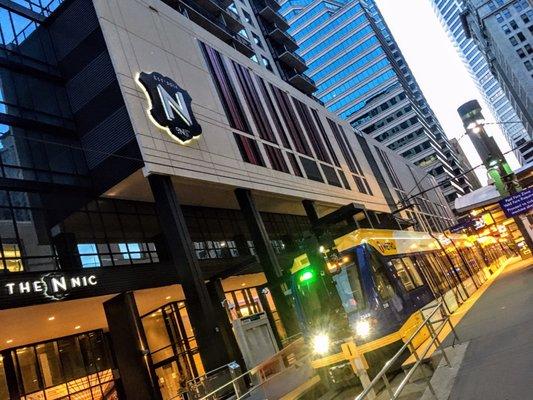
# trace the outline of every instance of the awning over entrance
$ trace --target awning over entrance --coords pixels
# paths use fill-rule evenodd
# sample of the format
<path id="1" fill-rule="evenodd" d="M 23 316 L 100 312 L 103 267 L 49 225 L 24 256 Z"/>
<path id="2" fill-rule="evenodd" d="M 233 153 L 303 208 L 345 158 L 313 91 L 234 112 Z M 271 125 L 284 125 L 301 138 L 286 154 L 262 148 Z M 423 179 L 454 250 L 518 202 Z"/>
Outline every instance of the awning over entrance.
<path id="1" fill-rule="evenodd" d="M 486 186 L 464 195 L 460 197 L 455 200 L 455 208 L 458 213 L 462 213 L 467 212 L 473 209 L 489 205 L 498 202 L 501 198 L 501 196 L 494 186 L 490 185 L 491 186 Z"/>

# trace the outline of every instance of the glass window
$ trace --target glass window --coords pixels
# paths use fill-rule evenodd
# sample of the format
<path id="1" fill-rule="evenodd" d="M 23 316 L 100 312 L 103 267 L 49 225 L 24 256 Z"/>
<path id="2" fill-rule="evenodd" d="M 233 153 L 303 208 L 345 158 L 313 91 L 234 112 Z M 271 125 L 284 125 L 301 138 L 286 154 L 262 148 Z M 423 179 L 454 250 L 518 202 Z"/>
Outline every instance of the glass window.
<path id="1" fill-rule="evenodd" d="M 21 378 L 25 393 L 30 393 L 39 390 L 41 386 L 38 372 L 36 358 L 35 353 L 33 347 L 24 347 L 16 350 L 16 355 L 21 376 Z"/>
<path id="2" fill-rule="evenodd" d="M 244 10 L 242 10 L 243 16 L 245 21 L 249 24 L 253 26 L 254 26 L 253 20 L 252 19 L 249 13 L 248 13 Z"/>
<path id="3" fill-rule="evenodd" d="M 100 267 L 101 265 L 96 248 L 96 244 L 92 243 L 83 243 L 77 245 L 78 251 L 82 264 L 82 268 L 87 268 Z"/>
<path id="4" fill-rule="evenodd" d="M 83 357 L 88 374 L 92 374 L 97 372 L 106 370 L 113 367 L 107 349 L 105 340 L 101 332 L 89 332 L 89 333 L 80 335 L 78 338 L 81 352 Z"/>
<path id="5" fill-rule="evenodd" d="M 63 369 L 65 380 L 68 381 L 76 379 L 86 375 L 84 364 L 78 342 L 76 337 L 68 337 L 57 341 L 58 351 L 59 349 L 59 355 Z"/>
<path id="6" fill-rule="evenodd" d="M 386 274 L 384 270 L 384 266 L 380 260 L 378 256 L 374 250 L 370 250 L 370 263 L 371 267 L 374 277 L 374 282 L 376 290 L 378 294 L 382 301 L 387 301 L 391 299 L 395 296 L 395 291 Z"/>
<path id="7" fill-rule="evenodd" d="M 0 400 L 9 400 L 9 396 L 6 378 L 4 368 L 3 360 L 3 356 L 0 355 Z"/>
<path id="8" fill-rule="evenodd" d="M 400 260 L 402 259 L 392 259 L 391 262 L 395 269 L 397 274 L 401 281 L 405 289 L 408 291 L 415 289 L 415 287 L 414 283 L 406 269 L 404 263 Z"/>
<path id="9" fill-rule="evenodd" d="M 141 245 L 138 243 L 120 243 L 118 244 L 120 252 L 123 254 L 124 259 L 141 259 Z"/>
<path id="10" fill-rule="evenodd" d="M 171 346 L 172 343 L 166 327 L 162 309 L 159 309 L 143 317 L 142 321 L 148 343 L 149 348 L 152 353 L 152 358 L 155 363 L 159 362 L 173 356 L 173 350 Z"/>
<path id="11" fill-rule="evenodd" d="M 403 257 L 402 260 L 406 266 L 409 273 L 415 285 L 415 287 L 418 287 L 424 285 L 424 283 L 415 264 L 413 262 L 410 257 Z"/>
<path id="12" fill-rule="evenodd" d="M 365 300 L 359 274 L 358 267 L 353 263 L 345 267 L 343 267 L 341 271 L 333 276 L 333 278 L 336 283 L 336 289 L 340 296 L 343 307 L 347 313 L 349 313 L 361 310 L 365 308 Z"/>
<path id="13" fill-rule="evenodd" d="M 263 45 L 261 40 L 259 36 L 252 32 L 252 37 L 254 42 L 258 47 L 263 48 Z"/>
<path id="14" fill-rule="evenodd" d="M 261 56 L 262 62 L 267 69 L 271 71 L 272 71 L 272 67 L 269 60 L 263 56 Z"/>
<path id="15" fill-rule="evenodd" d="M 63 381 L 57 348 L 55 342 L 49 342 L 47 343 L 40 344 L 35 347 L 42 375 L 44 386 L 49 387 L 57 385 L 63 382 Z"/>

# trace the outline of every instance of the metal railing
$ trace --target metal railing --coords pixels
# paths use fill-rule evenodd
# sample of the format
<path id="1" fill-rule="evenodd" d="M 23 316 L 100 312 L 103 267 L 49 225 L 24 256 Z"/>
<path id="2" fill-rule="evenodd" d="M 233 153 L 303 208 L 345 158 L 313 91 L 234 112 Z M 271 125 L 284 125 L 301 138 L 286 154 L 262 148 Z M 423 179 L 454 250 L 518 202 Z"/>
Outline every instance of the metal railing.
<path id="1" fill-rule="evenodd" d="M 244 398 L 244 397 L 252 399 L 256 398 L 267 398 L 272 397 L 265 394 L 269 391 L 268 384 L 273 382 L 276 378 L 281 376 L 285 377 L 289 370 L 299 367 L 307 365 L 311 355 L 302 338 L 292 342 L 272 357 L 246 372 L 238 376 L 221 386 L 200 398 L 198 400 L 213 400 L 223 398 L 227 392 L 232 392 L 232 399 L 237 400 Z"/>
<path id="2" fill-rule="evenodd" d="M 402 392 L 410 381 L 417 369 L 424 361 L 430 350 L 435 346 L 435 350 L 440 350 L 447 366 L 451 367 L 450 360 L 443 347 L 439 336 L 445 326 L 449 325 L 454 336 L 453 347 L 459 339 L 450 320 L 450 314 L 444 302 L 441 299 L 437 304 L 421 309 L 422 313 L 432 308 L 434 308 L 393 357 L 387 361 L 381 370 L 364 390 L 354 400 L 362 400 L 370 396 L 375 397 L 375 390 L 381 387 L 383 383 L 388 394 L 390 400 L 398 399 Z M 414 357 L 416 361 L 399 384 L 394 391 L 386 374 L 395 364 L 406 350 L 409 350 Z M 421 333 L 424 328 L 428 330 L 431 340 L 427 340 L 420 346 L 425 346 L 421 353 L 415 347 L 413 343 L 416 337 Z M 434 398 L 437 398 L 435 390 L 428 378 L 427 385 Z M 440 316 L 435 319 L 438 311 Z M 434 324 L 440 324 L 435 329 Z"/>

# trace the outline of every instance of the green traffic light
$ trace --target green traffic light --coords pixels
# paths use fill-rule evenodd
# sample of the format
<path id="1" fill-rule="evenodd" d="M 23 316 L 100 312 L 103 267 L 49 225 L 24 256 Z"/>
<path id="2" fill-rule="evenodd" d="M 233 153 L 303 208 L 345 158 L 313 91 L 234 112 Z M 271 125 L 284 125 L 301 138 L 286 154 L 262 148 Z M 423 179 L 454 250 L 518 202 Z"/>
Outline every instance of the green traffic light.
<path id="1" fill-rule="evenodd" d="M 304 282 L 310 280 L 314 277 L 314 275 L 312 271 L 306 271 L 302 273 L 299 279 L 300 282 Z"/>

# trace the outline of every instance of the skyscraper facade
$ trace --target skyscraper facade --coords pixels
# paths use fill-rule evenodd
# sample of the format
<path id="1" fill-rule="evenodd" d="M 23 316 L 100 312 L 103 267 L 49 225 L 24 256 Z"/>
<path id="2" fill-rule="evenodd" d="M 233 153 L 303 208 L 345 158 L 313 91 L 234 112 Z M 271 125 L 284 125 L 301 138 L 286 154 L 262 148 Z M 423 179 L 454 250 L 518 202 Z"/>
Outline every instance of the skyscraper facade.
<path id="1" fill-rule="evenodd" d="M 371 136 L 428 171 L 442 186 L 447 200 L 451 202 L 458 196 L 471 190 L 471 185 L 462 174 L 462 168 L 450 146 L 443 130 L 421 91 L 402 54 L 373 0 L 359 1 L 339 1 L 287 0 L 282 2 L 281 12 L 290 24 L 289 32 L 300 46 L 297 52 L 306 61 L 308 68 L 306 74 L 315 81 L 317 90 L 314 94 L 328 109 L 338 114 L 355 128 Z"/>
<path id="2" fill-rule="evenodd" d="M 433 7 L 438 17 L 471 75 L 489 108 L 496 119 L 510 146 L 514 149 L 514 153 L 519 161 L 523 164 L 533 161 L 533 146 L 531 142 L 531 130 L 528 132 L 508 98 L 502 86 L 496 77 L 487 59 L 480 48 L 470 36 L 465 31 L 461 16 L 465 10 L 464 3 L 460 0 L 432 0 Z M 532 26 L 533 17 L 531 9 L 521 8 L 527 6 L 527 1 L 516 2 L 521 11 L 517 11 L 516 6 L 511 2 L 507 2 L 507 7 L 498 10 L 494 9 L 492 13 L 502 32 L 508 31 L 508 37 L 518 34 L 518 27 L 523 26 L 528 29 Z M 522 43 L 519 47 L 518 41 L 515 49 L 517 58 L 516 63 L 527 70 L 526 62 L 530 63 L 533 52 L 530 39 L 530 43 Z M 531 82 L 531 75 L 525 78 Z M 516 25 L 517 29 L 511 28 Z M 510 41 L 509 45 L 514 47 Z"/>

